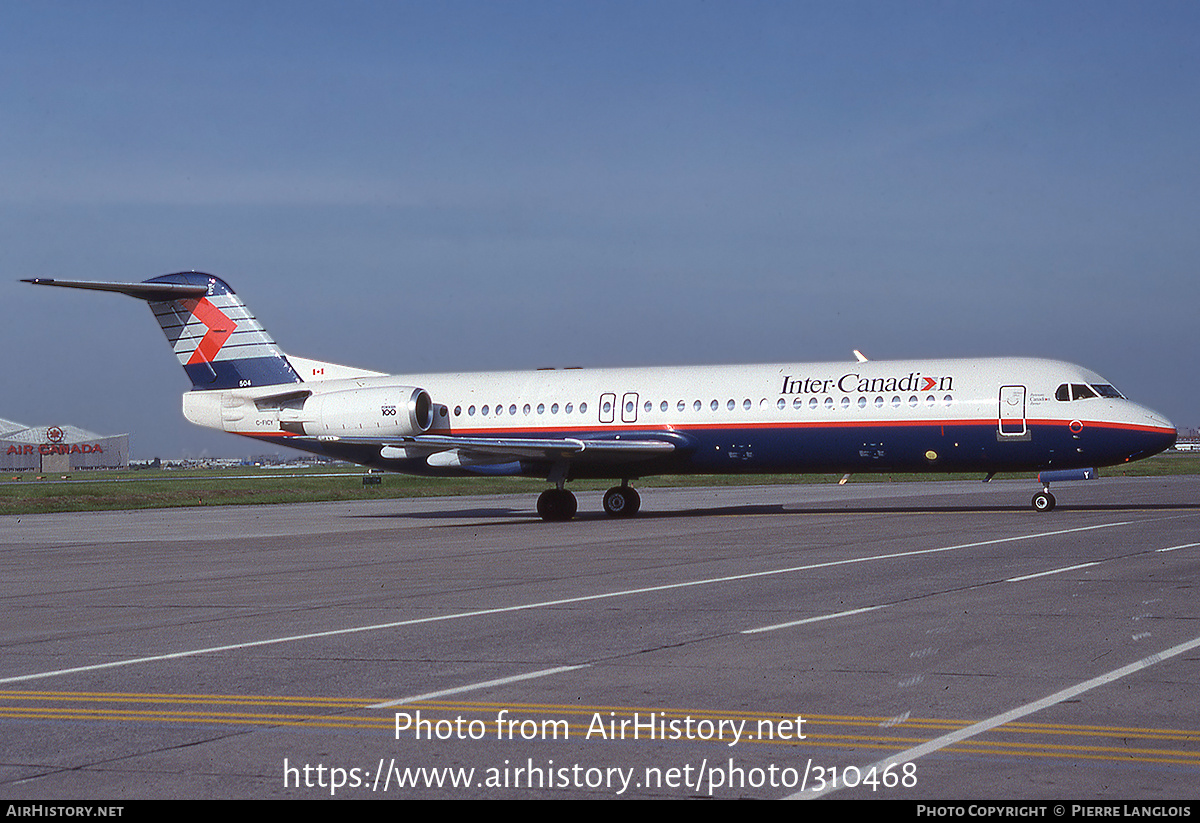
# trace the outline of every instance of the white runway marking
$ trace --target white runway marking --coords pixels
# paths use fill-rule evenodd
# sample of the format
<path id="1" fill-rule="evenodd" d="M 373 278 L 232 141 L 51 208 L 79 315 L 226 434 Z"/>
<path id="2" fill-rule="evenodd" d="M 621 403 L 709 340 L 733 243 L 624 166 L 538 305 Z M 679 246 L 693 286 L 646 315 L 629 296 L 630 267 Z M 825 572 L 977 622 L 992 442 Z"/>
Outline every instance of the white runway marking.
<path id="1" fill-rule="evenodd" d="M 1095 561 L 1062 568 L 1011 578 L 1005 582 L 1020 582 L 1033 579 L 1067 572 L 1092 566 L 1099 565 L 1099 561 Z"/>
<path id="2" fill-rule="evenodd" d="M 1200 543 L 1190 543 L 1172 547 L 1162 548 L 1155 551 L 1159 552 L 1166 552 L 1193 547 L 1200 546 Z"/>
<path id="3" fill-rule="evenodd" d="M 862 769 L 863 774 L 874 768 L 879 774 L 890 766 L 907 763 L 977 735 L 1075 697 L 1081 694 L 1177 656 L 1200 646 L 1200 636 L 1156 654 L 1151 655 L 1128 665 L 1054 693 L 1046 697 L 911 748 Z M 831 787 L 819 792 L 799 792 L 788 796 L 783 799 L 814 799 L 837 790 Z"/>
<path id="4" fill-rule="evenodd" d="M 589 667 L 590 663 L 581 665 L 565 666 L 548 669 L 456 687 L 452 688 L 375 704 L 367 706 L 368 709 L 379 709 L 388 708 L 408 703 L 436 699 L 460 693 L 543 677 Z"/>
<path id="5" fill-rule="evenodd" d="M 0 678 L 0 684 L 14 683 L 126 666 L 302 641 L 440 622 L 618 598 L 663 591 L 718 584 L 787 574 L 818 569 L 943 553 L 963 549 L 1002 544 L 1149 522 L 1150 519 L 1109 523 L 979 541 L 949 546 L 830 561 L 771 570 L 622 590 L 523 604 L 324 631 L 154 655 L 36 673 Z"/>
<path id="6" fill-rule="evenodd" d="M 744 630 L 742 634 L 750 634 L 770 631 L 839 618 L 868 612 L 886 607 L 886 605 L 877 605 L 851 610 L 812 617 L 770 626 Z"/>

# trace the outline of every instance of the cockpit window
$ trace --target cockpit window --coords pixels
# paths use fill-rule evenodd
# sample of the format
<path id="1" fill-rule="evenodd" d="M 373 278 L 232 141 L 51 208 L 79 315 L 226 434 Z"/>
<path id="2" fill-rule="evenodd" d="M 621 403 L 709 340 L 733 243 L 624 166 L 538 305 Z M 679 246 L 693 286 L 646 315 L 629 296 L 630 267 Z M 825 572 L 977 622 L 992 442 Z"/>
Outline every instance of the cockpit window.
<path id="1" fill-rule="evenodd" d="M 1099 384 L 1092 386 L 1085 384 L 1067 384 L 1063 383 L 1056 389 L 1055 396 L 1057 400 L 1062 401 L 1077 400 L 1100 397 L 1105 397 L 1119 399 L 1125 399 L 1113 386 L 1106 384 Z"/>

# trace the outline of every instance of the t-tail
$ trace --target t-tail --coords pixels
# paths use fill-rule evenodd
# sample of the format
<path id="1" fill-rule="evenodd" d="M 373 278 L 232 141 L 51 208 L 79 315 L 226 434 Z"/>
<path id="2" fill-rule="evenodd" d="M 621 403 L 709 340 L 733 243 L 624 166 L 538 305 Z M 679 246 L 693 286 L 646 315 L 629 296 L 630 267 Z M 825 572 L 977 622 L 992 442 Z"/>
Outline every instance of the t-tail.
<path id="1" fill-rule="evenodd" d="M 34 284 L 123 293 L 147 302 L 196 390 L 241 388 L 301 383 L 301 378 L 286 356 L 234 291 L 220 278 L 200 272 L 184 272 L 157 277 L 140 283 L 120 283 L 62 280 L 41 278 L 24 281 Z"/>

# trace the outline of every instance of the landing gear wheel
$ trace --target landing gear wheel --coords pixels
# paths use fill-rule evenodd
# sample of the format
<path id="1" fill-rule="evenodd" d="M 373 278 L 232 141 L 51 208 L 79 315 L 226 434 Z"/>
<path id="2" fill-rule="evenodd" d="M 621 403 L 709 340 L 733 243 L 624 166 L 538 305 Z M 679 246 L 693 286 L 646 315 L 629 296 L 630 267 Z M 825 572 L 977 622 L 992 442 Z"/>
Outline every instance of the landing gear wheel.
<path id="1" fill-rule="evenodd" d="M 605 513 L 613 517 L 631 517 L 637 514 L 640 508 L 640 497 L 636 490 L 627 486 L 619 486 L 608 490 L 604 496 L 603 505 Z"/>
<path id="2" fill-rule="evenodd" d="M 1040 512 L 1048 512 L 1054 509 L 1056 502 L 1054 495 L 1047 491 L 1043 491 L 1034 495 L 1032 499 L 1032 505 L 1035 511 Z"/>
<path id="3" fill-rule="evenodd" d="M 564 489 L 550 489 L 543 492 L 539 497 L 537 503 L 537 510 L 540 517 L 545 521 L 570 521 L 577 512 L 577 501 L 573 493 Z"/>

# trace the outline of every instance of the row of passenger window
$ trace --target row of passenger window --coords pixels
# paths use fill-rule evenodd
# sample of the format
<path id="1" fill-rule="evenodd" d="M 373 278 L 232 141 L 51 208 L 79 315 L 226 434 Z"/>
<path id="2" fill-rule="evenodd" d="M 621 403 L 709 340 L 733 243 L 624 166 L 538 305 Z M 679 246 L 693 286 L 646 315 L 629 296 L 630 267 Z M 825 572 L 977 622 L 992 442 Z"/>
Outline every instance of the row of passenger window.
<path id="1" fill-rule="evenodd" d="M 838 403 L 831 397 L 825 397 L 823 402 L 814 397 L 807 398 L 794 397 L 791 404 L 794 409 L 800 410 L 807 406 L 811 411 L 823 407 L 828 410 L 838 408 L 849 409 L 856 404 L 859 409 L 866 409 L 871 403 L 866 396 L 859 396 L 856 402 L 844 395 Z M 491 406 L 486 404 L 478 408 L 473 404 L 466 408 L 466 415 L 497 416 L 515 416 L 519 413 L 517 404 Z M 931 407 L 937 405 L 950 406 L 954 397 L 947 393 L 940 400 L 933 394 L 924 397 L 924 406 Z M 601 405 L 601 416 L 610 417 L 614 412 L 612 401 L 604 401 Z M 922 400 L 916 394 L 907 397 L 907 405 L 914 408 L 921 406 Z M 881 409 L 890 404 L 884 396 L 875 396 L 873 406 Z M 893 395 L 890 400 L 891 408 L 900 408 L 905 402 L 900 395 Z M 628 417 L 635 412 L 634 401 L 625 401 L 624 415 Z M 574 414 L 577 408 L 571 403 L 566 403 L 561 408 L 563 414 Z M 785 410 L 788 405 L 787 398 L 780 397 L 775 404 L 778 410 Z M 688 406 L 687 401 L 678 400 L 675 407 L 677 412 L 685 412 Z M 713 398 L 708 405 L 711 411 L 718 411 L 721 407 L 721 402 Z M 738 405 L 736 400 L 730 399 L 724 404 L 727 411 L 734 411 Z M 643 413 L 654 412 L 654 403 L 646 400 L 643 405 Z M 753 402 L 747 397 L 740 405 L 747 412 L 753 408 Z M 703 402 L 697 399 L 692 402 L 692 410 L 698 412 L 704 408 Z M 540 402 L 536 407 L 536 413 L 541 416 L 547 412 L 547 405 Z M 664 400 L 659 403 L 659 412 L 666 413 L 670 408 L 669 402 Z M 525 403 L 520 410 L 525 416 L 531 414 L 535 408 Z M 560 413 L 560 405 L 554 402 L 549 407 L 549 413 L 555 415 Z M 767 409 L 771 406 L 769 399 L 763 398 L 759 403 L 759 409 Z M 585 402 L 577 405 L 578 414 L 586 414 L 588 406 Z M 463 406 L 455 406 L 454 414 L 457 418 L 463 414 Z"/>
<path id="2" fill-rule="evenodd" d="M 495 406 L 483 405 L 478 411 L 479 415 L 486 416 L 490 413 L 496 416 L 501 416 L 505 414 L 505 408 L 501 403 Z M 572 414 L 575 410 L 573 403 L 567 403 L 561 409 L 564 414 Z M 517 415 L 518 409 L 517 404 L 510 404 L 507 409 L 507 413 L 511 416 Z M 536 413 L 541 415 L 546 413 L 547 407 L 543 402 L 536 405 Z M 550 414 L 556 414 L 560 412 L 560 406 L 557 402 L 549 406 Z M 477 412 L 476 405 L 471 405 L 467 407 L 467 416 L 474 416 Z M 524 415 L 532 414 L 533 407 L 529 404 L 524 404 L 522 410 Z M 583 414 L 587 412 L 587 403 L 579 403 L 578 408 L 578 413 Z M 454 416 L 461 416 L 463 412 L 463 406 L 456 406 L 454 410 Z"/>

